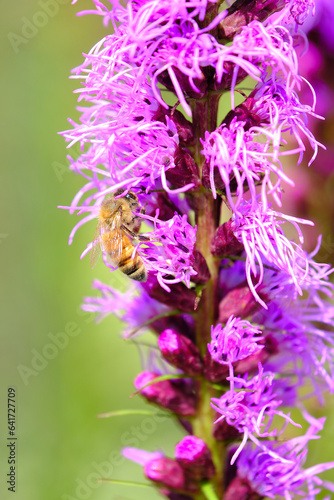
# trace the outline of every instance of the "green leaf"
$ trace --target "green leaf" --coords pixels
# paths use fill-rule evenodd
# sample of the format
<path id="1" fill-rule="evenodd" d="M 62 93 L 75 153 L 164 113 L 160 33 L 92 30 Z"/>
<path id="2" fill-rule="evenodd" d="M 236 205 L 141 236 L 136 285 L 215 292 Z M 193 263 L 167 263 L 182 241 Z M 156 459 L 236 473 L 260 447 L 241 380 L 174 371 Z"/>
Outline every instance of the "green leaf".
<path id="1" fill-rule="evenodd" d="M 133 409 L 135 410 L 128 409 L 124 409 L 122 410 L 117 410 L 97 415 L 98 418 L 107 418 L 120 416 L 135 415 L 153 416 L 158 415 L 158 416 L 162 415 L 166 415 L 162 413 L 160 414 L 158 413 L 153 411 L 147 410 Z"/>
<path id="2" fill-rule="evenodd" d="M 122 480 L 118 480 L 105 478 L 100 478 L 99 477 L 98 482 L 107 482 L 118 485 L 132 486 L 137 487 L 146 487 L 150 488 L 154 487 L 154 485 L 149 483 L 141 483 L 129 481 Z"/>

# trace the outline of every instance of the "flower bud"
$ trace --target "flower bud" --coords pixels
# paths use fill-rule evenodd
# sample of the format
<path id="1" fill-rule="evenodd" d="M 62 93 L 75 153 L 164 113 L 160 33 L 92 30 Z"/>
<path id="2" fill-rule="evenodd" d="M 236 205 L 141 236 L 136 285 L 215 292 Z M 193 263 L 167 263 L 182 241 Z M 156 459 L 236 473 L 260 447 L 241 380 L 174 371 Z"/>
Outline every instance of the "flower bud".
<path id="1" fill-rule="evenodd" d="M 213 429 L 213 434 L 214 438 L 218 441 L 233 441 L 239 438 L 240 434 L 238 430 L 234 427 L 228 424 L 225 419 L 224 419 L 214 424 Z"/>
<path id="2" fill-rule="evenodd" d="M 148 280 L 142 284 L 143 287 L 150 297 L 151 297 L 174 309 L 177 309 L 183 312 L 193 312 L 195 309 L 197 296 L 195 290 L 189 289 L 182 283 L 178 283 L 170 285 L 171 292 L 168 292 L 162 288 L 157 279 L 152 273 L 149 273 Z"/>
<path id="3" fill-rule="evenodd" d="M 181 466 L 174 460 L 167 457 L 161 457 L 148 462 L 144 468 L 144 472 L 148 479 L 161 484 L 169 488 L 180 490 L 185 490 L 185 477 L 184 472 Z"/>
<path id="4" fill-rule="evenodd" d="M 205 189 L 211 189 L 210 172 L 210 168 L 207 162 L 205 162 L 203 166 L 202 173 L 202 183 Z M 217 190 L 225 192 L 225 185 L 222 179 L 218 169 L 217 167 L 214 167 L 214 184 Z"/>
<path id="5" fill-rule="evenodd" d="M 186 472 L 186 476 L 194 480 L 200 481 L 212 478 L 215 474 L 215 468 L 212 459 L 211 452 L 205 442 L 198 438 L 192 435 L 189 435 L 182 439 L 182 441 L 175 446 L 175 456 L 178 462 Z"/>
<path id="6" fill-rule="evenodd" d="M 137 390 L 140 390 L 141 395 L 145 397 L 148 401 L 156 404 L 161 407 L 165 408 L 179 415 L 186 416 L 190 416 L 195 414 L 195 398 L 192 394 L 188 394 L 182 390 L 182 385 L 179 383 L 174 385 L 172 381 L 168 380 L 156 382 L 142 389 L 141 388 L 152 381 L 160 375 L 153 372 L 146 371 L 137 375 L 134 384 Z"/>
<path id="7" fill-rule="evenodd" d="M 222 122 L 222 124 L 225 124 L 228 128 L 235 117 L 239 121 L 245 122 L 244 123 L 243 127 L 246 132 L 253 126 L 259 126 L 261 122 L 264 122 L 264 120 L 254 109 L 254 104 L 256 103 L 256 99 L 251 94 L 246 100 L 228 113 Z"/>
<path id="8" fill-rule="evenodd" d="M 172 219 L 176 212 L 180 213 L 178 209 L 166 192 L 159 192 L 157 193 L 152 193 L 147 197 L 148 201 L 145 205 L 145 213 L 150 216 L 154 217 L 158 208 L 159 210 L 159 219 L 165 221 Z"/>
<path id="9" fill-rule="evenodd" d="M 231 482 L 228 487 L 224 495 L 224 500 L 256 500 L 261 498 L 261 495 L 257 494 L 256 492 L 252 490 L 251 485 L 247 482 L 249 481 L 239 478 L 237 475 Z"/>
<path id="10" fill-rule="evenodd" d="M 261 309 L 261 305 L 255 300 L 254 296 L 250 290 L 248 285 L 245 283 L 241 285 L 228 292 L 220 302 L 219 305 L 219 323 L 225 323 L 231 315 L 242 318 L 246 318 L 253 314 L 258 310 Z"/>
<path id="11" fill-rule="evenodd" d="M 223 365 L 212 359 L 212 358 L 209 352 L 207 352 L 204 359 L 204 375 L 207 380 L 211 382 L 219 382 L 224 381 L 229 374 L 229 369 L 227 365 Z"/>
<path id="12" fill-rule="evenodd" d="M 166 109 L 160 105 L 157 111 L 154 115 L 153 120 L 161 121 L 166 124 L 166 117 L 167 115 L 174 124 L 175 124 L 179 138 L 181 144 L 188 145 L 192 144 L 194 140 L 193 124 L 189 122 L 181 112 L 173 108 Z"/>
<path id="13" fill-rule="evenodd" d="M 236 66 L 235 64 L 229 61 L 225 61 L 223 64 L 223 74 L 219 80 L 217 79 L 217 75 L 215 72 L 211 86 L 212 90 L 219 91 L 226 91 L 231 89 L 233 74 L 234 76 L 234 69 Z M 236 85 L 240 84 L 248 75 L 244 69 L 239 67 L 238 69 L 237 78 L 235 84 Z"/>
<path id="14" fill-rule="evenodd" d="M 190 84 L 189 77 L 183 73 L 176 67 L 173 66 L 172 69 L 174 72 L 177 80 L 183 92 L 190 98 L 197 99 L 201 99 L 207 95 L 207 79 L 202 72 L 202 78 L 192 78 L 193 86 Z M 175 93 L 175 88 L 167 70 L 166 70 L 158 74 L 158 81 L 162 84 L 169 90 Z M 198 91 L 194 90 L 193 85 L 198 89 Z M 205 68 L 202 69 L 205 70 Z"/>
<path id="15" fill-rule="evenodd" d="M 282 9 L 286 4 L 286 0 L 237 0 L 228 10 L 228 14 L 220 23 L 218 27 L 218 38 L 222 40 L 232 40 L 237 33 L 240 33 L 242 27 L 250 23 L 251 21 L 256 20 L 262 22 L 273 13 Z"/>
<path id="16" fill-rule="evenodd" d="M 210 279 L 211 275 L 206 261 L 202 254 L 197 250 L 195 249 L 193 253 L 194 258 L 193 269 L 198 273 L 190 278 L 193 283 L 199 284 L 203 284 L 205 283 Z"/>
<path id="17" fill-rule="evenodd" d="M 192 340 L 195 340 L 195 335 L 193 319 L 191 316 L 185 315 L 167 315 L 164 317 L 158 319 L 151 323 L 150 326 L 155 332 L 159 334 L 168 329 L 174 329 L 181 332 L 186 337 Z"/>
<path id="18" fill-rule="evenodd" d="M 248 373 L 256 372 L 259 363 L 263 364 L 272 356 L 278 353 L 278 346 L 277 342 L 271 335 L 267 335 L 262 342 L 264 345 L 263 349 L 252 355 L 236 363 L 234 370 L 235 374 L 242 375 Z"/>
<path id="19" fill-rule="evenodd" d="M 198 167 L 191 155 L 187 150 L 178 146 L 175 151 L 174 161 L 175 163 L 175 167 L 171 168 L 166 171 L 166 178 L 174 187 L 178 188 L 183 187 L 188 184 L 193 183 L 195 190 L 200 185 L 199 172 Z"/>
<path id="20" fill-rule="evenodd" d="M 242 243 L 238 241 L 233 232 L 232 227 L 232 223 L 231 219 L 217 228 L 212 240 L 211 245 L 211 251 L 214 256 L 220 257 L 238 254 L 238 253 L 242 252 L 244 247 Z"/>
<path id="21" fill-rule="evenodd" d="M 202 373 L 202 362 L 198 348 L 193 343 L 193 342 L 186 337 L 182 335 L 175 330 L 169 329 L 164 330 L 157 341 L 163 357 L 172 365 L 182 370 L 187 374 L 192 375 L 198 375 Z"/>

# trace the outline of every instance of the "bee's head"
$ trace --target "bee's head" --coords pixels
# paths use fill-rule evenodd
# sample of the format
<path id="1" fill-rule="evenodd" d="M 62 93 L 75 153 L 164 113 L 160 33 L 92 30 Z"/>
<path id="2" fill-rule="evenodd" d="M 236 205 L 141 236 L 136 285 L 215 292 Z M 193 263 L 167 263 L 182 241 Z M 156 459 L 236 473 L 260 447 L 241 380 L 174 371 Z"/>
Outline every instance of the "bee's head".
<path id="1" fill-rule="evenodd" d="M 125 190 L 121 188 L 114 192 L 114 198 L 126 200 L 129 204 L 130 207 L 136 208 L 138 205 L 138 198 L 136 194 L 130 191 L 129 192 L 123 191 Z M 126 193 L 123 197 L 122 194 L 124 193 Z"/>

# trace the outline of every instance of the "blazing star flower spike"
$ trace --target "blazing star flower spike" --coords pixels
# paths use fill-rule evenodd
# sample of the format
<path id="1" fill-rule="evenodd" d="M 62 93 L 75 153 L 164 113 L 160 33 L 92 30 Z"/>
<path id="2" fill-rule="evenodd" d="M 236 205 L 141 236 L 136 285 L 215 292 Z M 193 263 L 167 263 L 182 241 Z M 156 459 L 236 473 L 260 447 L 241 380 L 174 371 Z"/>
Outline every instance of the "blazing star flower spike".
<path id="1" fill-rule="evenodd" d="M 304 466 L 309 440 L 317 438 L 324 421 L 306 415 L 300 399 L 315 395 L 324 403 L 327 390 L 334 392 L 334 319 L 332 269 L 307 252 L 301 227 L 312 222 L 284 213 L 285 185 L 296 194 L 293 180 L 304 156 L 317 168 L 315 158 L 322 144 L 315 136 L 312 121 L 317 118 L 316 92 L 303 76 L 299 59 L 306 40 L 300 24 L 314 5 L 312 0 L 240 0 L 223 2 L 215 0 L 105 0 L 93 0 L 92 12 L 102 17 L 106 31 L 102 40 L 96 43 L 71 75 L 82 83 L 77 91 L 80 117 L 63 135 L 70 146 L 77 148 L 70 158 L 70 169 L 84 177 L 84 184 L 67 209 L 84 215 L 70 235 L 70 242 L 78 228 L 96 217 L 100 234 L 84 250 L 83 257 L 102 242 L 107 273 L 125 265 L 113 257 L 113 240 L 106 246 L 102 235 L 112 239 L 117 231 L 128 248 L 127 260 L 139 262 L 144 280 L 135 282 L 125 272 L 108 274 L 113 283 L 121 285 L 121 292 L 109 284 L 94 282 L 101 296 L 85 300 L 84 309 L 96 313 L 98 321 L 111 314 L 125 321 L 125 337 L 138 347 L 143 367 L 134 380 L 136 395 L 177 421 L 187 433 L 175 446 L 175 457 L 126 447 L 124 456 L 141 464 L 145 476 L 167 500 L 194 500 L 200 497 L 231 500 L 284 497 L 313 500 L 322 487 L 334 488 L 318 476 L 334 463 Z M 296 423 L 289 417 L 292 410 L 303 415 L 311 427 L 305 434 L 290 437 Z M 106 202 L 121 198 L 113 213 L 101 213 Z M 152 330 L 149 344 L 138 334 Z M 296 167 L 286 171 L 286 156 Z M 221 104 L 231 103 L 223 118 Z M 243 100 L 235 106 L 236 90 Z M 304 103 L 305 87 L 310 97 Z"/>

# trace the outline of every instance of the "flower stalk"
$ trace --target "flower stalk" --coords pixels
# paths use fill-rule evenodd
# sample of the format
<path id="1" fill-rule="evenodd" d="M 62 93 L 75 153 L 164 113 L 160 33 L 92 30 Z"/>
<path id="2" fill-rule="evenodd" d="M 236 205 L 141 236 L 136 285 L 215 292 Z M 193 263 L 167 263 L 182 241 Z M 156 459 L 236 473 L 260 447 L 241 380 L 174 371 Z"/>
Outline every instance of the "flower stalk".
<path id="1" fill-rule="evenodd" d="M 124 337 L 133 339 L 147 355 L 142 371 L 135 379 L 136 395 L 173 416 L 186 433 L 175 447 L 175 455 L 169 458 L 161 452 L 124 448 L 123 455 L 141 465 L 145 476 L 169 500 L 251 500 L 279 496 L 289 500 L 297 496 L 313 500 L 320 486 L 334 488 L 318 475 L 334 466 L 332 462 L 304 469 L 308 441 L 317 438 L 325 422 L 308 414 L 300 399 L 306 383 L 322 403 L 325 388 L 334 393 L 334 308 L 330 302 L 334 288 L 329 278 L 333 270 L 305 251 L 302 227 L 313 222 L 283 213 L 283 185 L 295 186 L 283 168 L 283 157 L 290 156 L 300 163 L 308 143 L 313 150 L 312 163 L 321 145 L 308 127 L 307 116 L 317 117 L 313 104 L 302 104 L 299 93 L 304 80 L 298 69 L 296 46 L 300 41 L 299 26 L 312 10 L 313 0 L 238 0 L 234 3 L 212 0 L 129 0 L 126 5 L 110 0 L 108 6 L 93 0 L 97 13 L 116 30 L 96 45 L 75 73 L 84 79 L 79 98 L 87 103 L 79 122 L 63 134 L 71 145 L 79 142 L 84 153 L 76 160 L 70 158 L 72 169 L 87 180 L 69 208 L 86 214 L 71 233 L 70 242 L 79 226 L 98 217 L 97 235 L 84 251 L 82 257 L 101 246 L 104 262 L 113 276 L 128 275 L 129 287 L 122 293 L 114 287 L 98 282 L 93 283 L 101 296 L 86 298 L 83 308 L 98 314 L 97 320 L 113 313 L 126 323 Z M 302 426 L 289 415 L 297 407 L 307 427 L 303 436 L 288 438 L 285 430 Z M 231 94 L 231 104 L 222 123 L 218 123 L 218 105 L 225 91 Z M 235 106 L 234 96 L 238 86 L 247 76 L 250 88 L 239 106 Z M 139 337 L 149 329 L 156 335 L 156 344 L 152 349 Z M 173 94 L 178 103 L 172 108 L 165 102 L 161 88 Z M 221 215 L 223 207 L 230 219 L 223 221 Z M 143 221 L 149 229 L 144 234 L 140 228 Z"/>
<path id="2" fill-rule="evenodd" d="M 211 254 L 211 242 L 219 225 L 220 211 L 220 203 L 204 190 L 194 195 L 196 198 L 195 223 L 197 227 L 197 234 L 196 247 L 206 260 L 211 276 L 202 293 L 200 304 L 194 315 L 196 328 L 196 343 L 203 357 L 207 350 L 207 345 L 210 340 L 210 331 L 211 325 L 216 323 L 218 315 L 218 291 L 219 261 Z M 215 441 L 212 431 L 212 424 L 214 417 L 214 413 L 210 407 L 211 398 L 216 396 L 217 392 L 208 381 L 204 379 L 197 382 L 197 410 L 193 422 L 194 434 L 202 439 L 208 445 L 211 450 L 217 473 L 214 488 L 220 499 L 223 495 L 224 474 L 223 467 L 225 458 L 223 450 L 223 443 Z M 200 177 L 202 178 L 203 165 L 205 160 L 201 154 L 200 139 L 205 139 L 205 132 L 215 130 L 217 125 L 218 105 L 221 94 L 217 92 L 212 92 L 205 98 L 199 101 L 193 100 L 191 107 L 194 127 L 195 146 L 193 156 L 200 170 Z"/>

